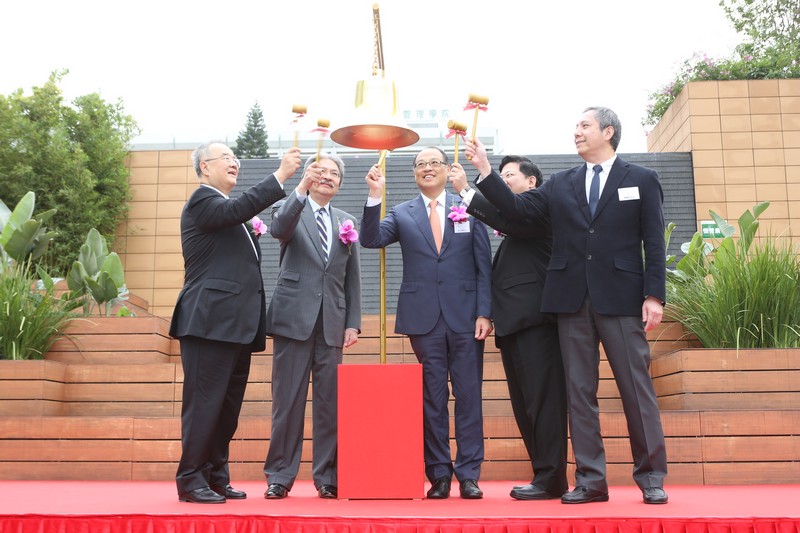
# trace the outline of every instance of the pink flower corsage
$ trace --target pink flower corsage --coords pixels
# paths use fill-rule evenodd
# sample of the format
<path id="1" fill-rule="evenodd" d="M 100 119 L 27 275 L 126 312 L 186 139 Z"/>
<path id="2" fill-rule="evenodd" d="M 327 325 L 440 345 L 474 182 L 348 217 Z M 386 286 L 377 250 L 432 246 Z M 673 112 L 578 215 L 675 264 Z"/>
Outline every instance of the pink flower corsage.
<path id="1" fill-rule="evenodd" d="M 493 232 L 496 237 L 505 237 L 505 234 L 495 229 Z"/>
<path id="2" fill-rule="evenodd" d="M 468 220 L 468 216 L 466 212 L 466 207 L 462 205 L 453 205 L 450 210 L 451 211 L 448 215 L 449 219 L 456 223 L 464 222 Z"/>
<path id="3" fill-rule="evenodd" d="M 250 221 L 252 229 L 252 231 L 256 237 L 259 237 L 267 231 L 267 226 L 263 222 L 258 216 L 254 216 Z"/>
<path id="4" fill-rule="evenodd" d="M 358 242 L 359 234 L 357 230 L 355 229 L 354 224 L 351 220 L 346 219 L 339 224 L 339 240 L 348 246 L 348 254 L 350 251 L 351 243 Z"/>

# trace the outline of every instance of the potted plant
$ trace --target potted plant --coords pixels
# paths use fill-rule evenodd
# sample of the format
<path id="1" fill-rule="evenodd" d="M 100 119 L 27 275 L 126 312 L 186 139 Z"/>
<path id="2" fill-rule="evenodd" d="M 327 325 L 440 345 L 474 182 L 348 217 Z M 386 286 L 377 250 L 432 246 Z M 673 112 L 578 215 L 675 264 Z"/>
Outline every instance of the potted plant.
<path id="1" fill-rule="evenodd" d="M 666 408 L 711 409 L 729 408 L 760 409 L 791 407 L 800 404 L 800 389 L 789 376 L 800 367 L 800 262 L 795 248 L 788 239 L 784 240 L 771 235 L 758 239 L 759 217 L 770 204 L 763 201 L 747 211 L 738 219 L 739 235 L 735 241 L 736 229 L 712 210 L 712 216 L 724 236 L 717 242 L 709 242 L 699 232 L 681 249 L 686 253 L 674 270 L 668 271 L 666 317 L 677 321 L 700 342 L 704 349 L 679 350 L 653 359 L 652 369 L 654 381 L 661 406 Z"/>

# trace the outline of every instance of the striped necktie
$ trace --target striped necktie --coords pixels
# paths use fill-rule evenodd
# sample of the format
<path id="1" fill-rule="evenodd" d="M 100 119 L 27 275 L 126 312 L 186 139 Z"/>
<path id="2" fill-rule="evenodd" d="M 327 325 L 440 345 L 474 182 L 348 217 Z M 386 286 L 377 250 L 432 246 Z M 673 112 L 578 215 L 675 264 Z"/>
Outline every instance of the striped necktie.
<path id="1" fill-rule="evenodd" d="M 329 251 L 328 250 L 328 237 L 326 225 L 324 217 L 325 207 L 318 209 L 316 219 L 317 226 L 321 242 L 323 253 L 324 263 L 325 261 L 327 264 Z"/>

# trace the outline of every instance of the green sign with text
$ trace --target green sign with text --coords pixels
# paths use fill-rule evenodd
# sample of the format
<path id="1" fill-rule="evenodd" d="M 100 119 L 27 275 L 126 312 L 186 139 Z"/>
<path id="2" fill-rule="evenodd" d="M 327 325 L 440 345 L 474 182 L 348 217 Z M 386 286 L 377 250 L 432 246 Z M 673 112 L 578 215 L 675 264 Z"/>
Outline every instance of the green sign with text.
<path id="1" fill-rule="evenodd" d="M 714 221 L 701 221 L 701 234 L 703 238 L 723 238 L 723 234 L 721 230 Z"/>

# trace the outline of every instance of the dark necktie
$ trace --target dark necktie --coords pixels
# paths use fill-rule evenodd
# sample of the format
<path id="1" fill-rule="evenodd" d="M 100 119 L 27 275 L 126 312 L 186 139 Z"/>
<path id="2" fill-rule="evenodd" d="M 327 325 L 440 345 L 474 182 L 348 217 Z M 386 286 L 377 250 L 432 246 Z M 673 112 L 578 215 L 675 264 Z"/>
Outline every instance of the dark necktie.
<path id="1" fill-rule="evenodd" d="M 590 186 L 588 202 L 591 216 L 595 216 L 594 215 L 599 199 L 600 177 L 600 173 L 602 170 L 602 165 L 596 165 L 593 167 L 594 173 Z"/>
<path id="2" fill-rule="evenodd" d="M 325 212 L 325 208 L 319 208 L 317 214 L 316 221 L 320 237 L 323 253 L 323 259 L 327 264 L 328 258 L 328 239 L 326 226 L 323 213 Z"/>

